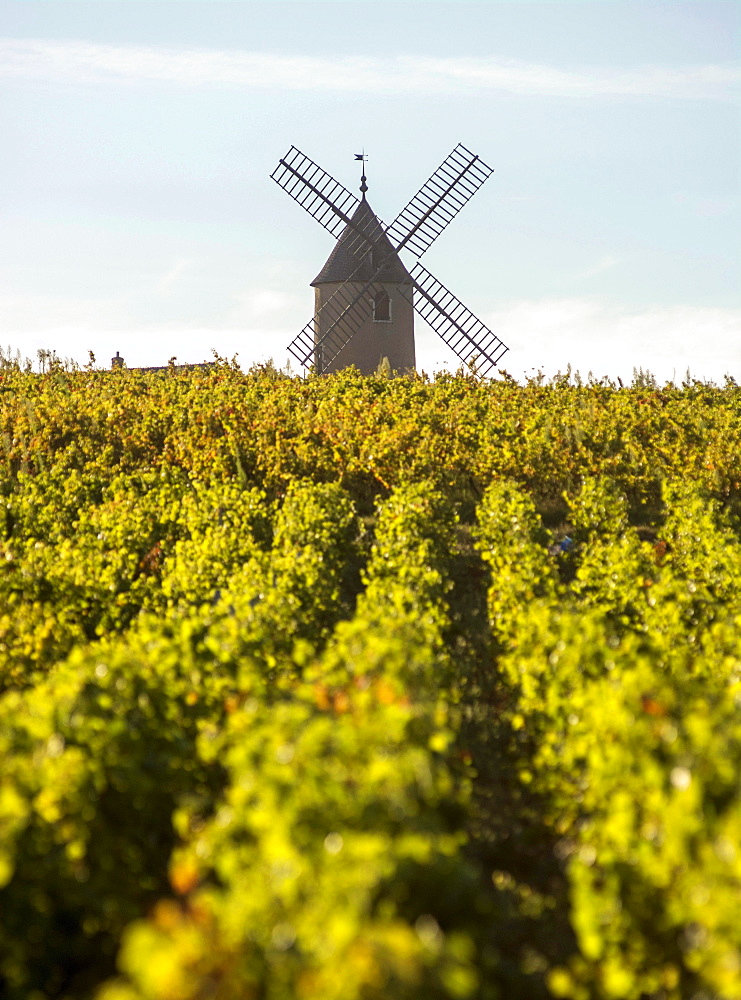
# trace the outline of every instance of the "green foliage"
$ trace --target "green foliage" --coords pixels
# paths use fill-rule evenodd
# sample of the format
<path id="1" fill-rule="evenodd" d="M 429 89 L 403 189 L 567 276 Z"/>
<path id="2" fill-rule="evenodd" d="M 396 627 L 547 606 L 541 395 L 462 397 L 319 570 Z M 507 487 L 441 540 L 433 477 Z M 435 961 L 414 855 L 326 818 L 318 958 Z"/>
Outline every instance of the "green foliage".
<path id="1" fill-rule="evenodd" d="M 522 609 L 535 603 L 550 603 L 557 599 L 558 585 L 554 565 L 548 557 L 546 546 L 547 539 L 532 499 L 511 482 L 496 482 L 487 490 L 477 510 L 477 526 L 474 533 L 483 559 L 489 565 L 492 582 L 488 592 L 488 611 L 493 632 L 505 642 L 514 638 L 512 632 L 518 615 Z"/>
<path id="2" fill-rule="evenodd" d="M 737 916 L 741 866 L 741 699 L 738 387 L 659 388 L 644 376 L 620 391 L 604 384 L 480 382 L 471 374 L 392 378 L 345 373 L 302 381 L 267 367 L 245 374 L 221 358 L 209 371 L 69 371 L 52 359 L 42 376 L 11 362 L 0 366 L 0 498 L 0 993 L 12 1000 L 408 1000 L 462 998 L 481 1000 L 741 1000 L 741 935 Z"/>

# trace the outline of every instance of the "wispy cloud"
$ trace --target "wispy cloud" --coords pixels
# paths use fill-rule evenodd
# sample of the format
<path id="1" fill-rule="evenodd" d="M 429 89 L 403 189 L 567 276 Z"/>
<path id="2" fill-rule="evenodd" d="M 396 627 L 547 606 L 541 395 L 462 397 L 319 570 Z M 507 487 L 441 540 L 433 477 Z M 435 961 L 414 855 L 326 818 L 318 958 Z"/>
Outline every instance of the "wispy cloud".
<path id="1" fill-rule="evenodd" d="M 612 255 L 606 255 L 597 260 L 594 264 L 583 270 L 578 272 L 572 276 L 572 280 L 585 280 L 597 276 L 613 269 L 620 264 L 620 259 Z"/>
<path id="2" fill-rule="evenodd" d="M 634 368 L 650 369 L 660 380 L 682 379 L 688 367 L 696 377 L 711 378 L 721 382 L 726 371 L 741 379 L 741 309 L 684 305 L 662 306 L 634 309 L 597 299 L 576 298 L 515 302 L 483 317 L 511 349 L 504 359 L 505 366 L 517 377 L 541 367 L 548 375 L 564 369 L 569 363 L 585 376 L 590 370 L 598 377 L 605 375 L 630 379 Z"/>
<path id="3" fill-rule="evenodd" d="M 192 265 L 191 261 L 185 258 L 178 258 L 156 282 L 156 292 L 161 296 L 165 298 L 170 298 L 188 272 Z"/>
<path id="4" fill-rule="evenodd" d="M 383 57 L 363 56 L 311 57 L 232 50 L 129 46 L 85 42 L 0 38 L 0 73 L 3 77 L 89 84 L 129 84 L 157 82 L 190 87 L 212 87 L 377 94 L 505 93 L 566 98 L 653 98 L 725 101 L 737 99 L 741 88 L 741 71 L 735 65 L 641 66 L 626 69 L 589 66 L 569 70 L 550 65 L 492 58 L 438 57 L 402 55 Z"/>

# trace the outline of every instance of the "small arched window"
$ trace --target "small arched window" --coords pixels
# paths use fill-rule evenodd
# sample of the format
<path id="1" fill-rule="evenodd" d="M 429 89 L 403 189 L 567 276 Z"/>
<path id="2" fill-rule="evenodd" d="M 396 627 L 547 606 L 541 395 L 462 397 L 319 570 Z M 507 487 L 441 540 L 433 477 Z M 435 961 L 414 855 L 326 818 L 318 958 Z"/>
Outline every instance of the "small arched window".
<path id="1" fill-rule="evenodd" d="M 375 293 L 373 305 L 373 320 L 376 322 L 391 322 L 391 305 L 389 295 L 385 290 L 381 289 Z"/>

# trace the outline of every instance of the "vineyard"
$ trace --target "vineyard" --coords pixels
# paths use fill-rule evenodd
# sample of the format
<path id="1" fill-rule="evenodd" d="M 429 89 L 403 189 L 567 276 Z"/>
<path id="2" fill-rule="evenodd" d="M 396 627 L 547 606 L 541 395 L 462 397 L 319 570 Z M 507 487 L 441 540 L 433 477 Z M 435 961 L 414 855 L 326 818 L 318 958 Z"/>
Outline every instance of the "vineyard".
<path id="1" fill-rule="evenodd" d="M 619 387 L 605 382 L 480 380 L 465 374 L 395 378 L 347 373 L 304 380 L 220 361 L 208 370 L 27 372 L 8 364 L 0 372 L 1 489 L 0 621 L 0 996 L 17 1000 L 741 1000 L 741 389 L 700 384 Z"/>

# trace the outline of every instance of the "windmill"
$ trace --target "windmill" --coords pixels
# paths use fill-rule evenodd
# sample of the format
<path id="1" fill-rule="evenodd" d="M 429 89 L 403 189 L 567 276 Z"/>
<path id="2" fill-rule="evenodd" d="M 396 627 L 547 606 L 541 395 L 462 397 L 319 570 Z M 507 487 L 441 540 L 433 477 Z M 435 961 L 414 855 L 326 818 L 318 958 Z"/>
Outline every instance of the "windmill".
<path id="1" fill-rule="evenodd" d="M 316 280 L 315 314 L 287 348 L 303 367 L 314 366 L 319 373 L 326 373 L 372 354 L 360 370 L 373 371 L 380 360 L 377 349 L 385 343 L 382 335 L 374 336 L 376 328 L 396 314 L 395 341 L 385 355 L 402 363 L 392 363 L 393 368 L 414 368 L 413 311 L 426 321 L 465 364 L 474 364 L 480 376 L 492 375 L 507 348 L 496 335 L 419 262 L 421 257 L 493 172 L 480 158 L 459 143 L 387 228 L 373 212 L 366 199 L 367 187 L 364 166 L 360 189 L 362 198 L 357 197 L 293 145 L 270 177 L 338 240 L 334 250 Z M 415 259 L 408 271 L 398 255 L 404 250 Z M 365 164 L 365 153 L 355 156 Z"/>

